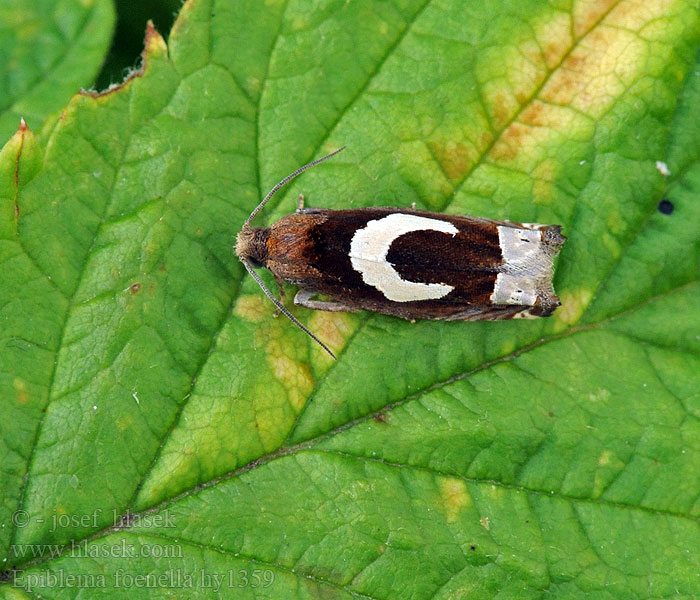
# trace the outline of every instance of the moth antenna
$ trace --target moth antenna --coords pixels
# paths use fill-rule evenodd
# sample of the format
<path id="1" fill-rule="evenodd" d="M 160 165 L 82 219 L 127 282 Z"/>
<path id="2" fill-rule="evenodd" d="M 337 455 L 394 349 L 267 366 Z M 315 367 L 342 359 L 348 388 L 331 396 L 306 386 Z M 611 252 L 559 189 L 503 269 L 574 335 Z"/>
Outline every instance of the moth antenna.
<path id="1" fill-rule="evenodd" d="M 247 227 L 250 223 L 264 207 L 269 200 L 278 190 L 303 172 L 332 157 L 346 148 L 343 146 L 338 149 L 330 153 L 301 167 L 283 179 L 272 188 L 256 208 L 252 212 L 242 227 Z M 295 319 L 289 315 L 292 320 Z"/>
<path id="2" fill-rule="evenodd" d="M 274 303 L 278 310 L 284 314 L 288 318 L 298 327 L 315 341 L 335 360 L 337 359 L 333 352 L 308 329 L 295 318 L 286 308 L 269 290 L 245 257 L 240 257 L 240 259 L 249 273 L 258 284 L 268 298 Z M 331 154 L 319 160 L 323 160 L 333 155 Z M 313 166 L 314 163 L 311 163 L 305 167 Z M 338 149 L 334 154 L 340 151 Z"/>

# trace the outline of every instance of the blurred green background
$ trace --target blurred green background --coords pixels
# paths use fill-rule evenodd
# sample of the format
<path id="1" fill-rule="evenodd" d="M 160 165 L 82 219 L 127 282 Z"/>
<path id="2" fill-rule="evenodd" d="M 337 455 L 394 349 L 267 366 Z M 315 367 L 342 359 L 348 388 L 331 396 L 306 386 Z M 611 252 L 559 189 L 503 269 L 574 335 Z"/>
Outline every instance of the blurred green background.
<path id="1" fill-rule="evenodd" d="M 184 0 L 114 0 L 117 13 L 117 20 L 114 38 L 102 70 L 95 84 L 96 89 L 103 90 L 113 83 L 120 83 L 129 71 L 139 65 L 139 58 L 143 48 L 143 42 L 147 21 L 152 20 L 156 28 L 166 40 L 172 25 Z"/>

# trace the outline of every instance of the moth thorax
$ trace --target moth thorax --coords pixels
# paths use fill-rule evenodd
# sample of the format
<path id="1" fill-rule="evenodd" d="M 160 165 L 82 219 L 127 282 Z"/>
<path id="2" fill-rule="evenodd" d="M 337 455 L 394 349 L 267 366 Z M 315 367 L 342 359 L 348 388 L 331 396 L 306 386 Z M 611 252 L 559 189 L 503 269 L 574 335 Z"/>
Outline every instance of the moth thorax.
<path id="1" fill-rule="evenodd" d="M 235 252 L 238 257 L 248 260 L 256 265 L 264 265 L 268 257 L 268 252 L 266 243 L 269 236 L 269 228 L 252 227 L 245 225 L 238 235 L 235 247 Z"/>

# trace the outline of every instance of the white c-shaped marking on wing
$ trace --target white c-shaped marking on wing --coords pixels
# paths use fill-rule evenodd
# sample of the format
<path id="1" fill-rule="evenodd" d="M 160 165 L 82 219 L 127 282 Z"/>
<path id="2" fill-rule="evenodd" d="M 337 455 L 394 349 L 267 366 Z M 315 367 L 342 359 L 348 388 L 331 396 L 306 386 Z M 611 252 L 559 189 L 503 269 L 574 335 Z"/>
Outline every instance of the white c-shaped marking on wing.
<path id="1" fill-rule="evenodd" d="M 379 290 L 389 301 L 402 302 L 438 299 L 444 297 L 453 290 L 453 286 L 437 283 L 420 283 L 403 280 L 386 258 L 391 245 L 397 238 L 412 231 L 433 230 L 456 235 L 459 230 L 450 222 L 402 213 L 394 213 L 380 219 L 369 221 L 365 227 L 356 231 L 351 241 L 350 256 L 352 267 L 362 275 L 363 281 Z"/>

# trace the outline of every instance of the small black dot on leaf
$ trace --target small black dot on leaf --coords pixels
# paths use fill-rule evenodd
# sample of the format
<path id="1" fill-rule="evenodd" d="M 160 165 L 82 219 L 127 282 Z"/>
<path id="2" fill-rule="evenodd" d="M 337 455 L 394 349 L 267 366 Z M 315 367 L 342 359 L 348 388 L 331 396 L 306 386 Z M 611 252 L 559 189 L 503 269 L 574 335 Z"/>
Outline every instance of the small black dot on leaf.
<path id="1" fill-rule="evenodd" d="M 662 214 L 669 215 L 673 213 L 675 207 L 673 203 L 665 198 L 660 201 L 658 205 L 658 209 Z"/>

